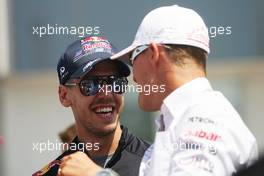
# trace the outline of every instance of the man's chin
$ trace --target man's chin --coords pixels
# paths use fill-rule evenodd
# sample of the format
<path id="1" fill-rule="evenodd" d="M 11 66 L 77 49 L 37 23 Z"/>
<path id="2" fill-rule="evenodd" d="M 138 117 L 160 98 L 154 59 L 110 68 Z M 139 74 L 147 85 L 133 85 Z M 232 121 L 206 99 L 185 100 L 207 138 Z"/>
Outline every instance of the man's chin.
<path id="1" fill-rule="evenodd" d="M 108 125 L 107 125 L 97 130 L 96 135 L 100 137 L 102 137 L 110 135 L 114 133 L 117 127 L 117 125 L 115 124 L 110 124 Z"/>
<path id="2" fill-rule="evenodd" d="M 141 100 L 139 102 L 139 106 L 141 110 L 149 112 L 153 112 L 161 110 L 159 109 L 161 108 L 152 106 L 153 104 L 145 102 Z"/>
<path id="3" fill-rule="evenodd" d="M 157 97 L 153 94 L 147 95 L 146 96 L 143 92 L 139 94 L 138 98 L 138 102 L 140 109 L 142 109 L 144 111 L 151 112 L 155 112 L 160 110 L 161 106 L 161 103 L 160 105 L 158 98 L 160 97 Z M 162 101 L 161 102 L 162 104 Z"/>

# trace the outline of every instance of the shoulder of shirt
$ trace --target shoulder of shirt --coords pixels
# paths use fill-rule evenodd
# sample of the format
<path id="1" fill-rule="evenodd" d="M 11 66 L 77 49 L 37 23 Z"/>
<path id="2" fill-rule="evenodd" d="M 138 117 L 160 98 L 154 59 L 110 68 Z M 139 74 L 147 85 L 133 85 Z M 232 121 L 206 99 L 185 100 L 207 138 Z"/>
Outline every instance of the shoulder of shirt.
<path id="1" fill-rule="evenodd" d="M 120 127 L 122 127 L 123 139 L 120 140 L 126 141 L 124 143 L 124 149 L 128 152 L 132 154 L 136 155 L 140 157 L 143 157 L 145 152 L 149 147 L 150 146 L 150 142 L 147 141 L 140 138 L 129 132 L 127 128 L 123 126 Z"/>
<path id="2" fill-rule="evenodd" d="M 65 156 L 66 156 L 74 152 L 76 151 L 74 151 L 68 150 L 64 152 L 58 157 L 57 158 L 46 165 L 41 169 L 33 174 L 31 175 L 34 176 L 56 176 L 57 174 L 57 173 L 61 159 Z M 73 142 L 77 140 L 77 136 L 73 141 Z"/>
<path id="3" fill-rule="evenodd" d="M 197 96 L 193 101 L 193 103 L 189 110 L 191 111 L 195 111 L 203 113 L 204 112 L 210 113 L 208 115 L 221 113 L 223 115 L 225 114 L 229 116 L 232 114 L 234 116 L 238 116 L 239 118 L 239 115 L 233 106 L 229 101 L 221 92 L 216 91 L 213 91 L 209 92 L 204 92 L 198 95 Z"/>

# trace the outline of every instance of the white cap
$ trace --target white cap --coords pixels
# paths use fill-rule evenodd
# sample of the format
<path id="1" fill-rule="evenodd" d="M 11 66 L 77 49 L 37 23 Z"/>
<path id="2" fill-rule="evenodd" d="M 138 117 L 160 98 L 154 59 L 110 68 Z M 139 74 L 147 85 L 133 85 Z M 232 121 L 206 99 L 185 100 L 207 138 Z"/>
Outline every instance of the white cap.
<path id="1" fill-rule="evenodd" d="M 136 47 L 149 44 L 153 42 L 157 43 L 166 44 L 176 44 L 194 46 L 202 49 L 209 53 L 209 39 L 208 30 L 203 20 L 198 13 L 191 9 L 186 8 L 175 5 L 170 6 L 166 6 L 155 9 L 148 13 L 143 20 L 140 25 L 138 29 L 134 40 L 132 44 L 128 47 L 119 52 L 111 57 L 111 59 L 120 59 L 128 63 L 129 55 Z"/>

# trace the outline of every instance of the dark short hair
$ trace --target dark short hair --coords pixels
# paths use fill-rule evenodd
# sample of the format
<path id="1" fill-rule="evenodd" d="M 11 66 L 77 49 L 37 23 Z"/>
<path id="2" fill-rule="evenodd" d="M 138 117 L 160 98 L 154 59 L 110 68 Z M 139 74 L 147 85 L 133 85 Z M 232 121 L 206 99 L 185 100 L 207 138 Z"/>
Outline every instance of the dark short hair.
<path id="1" fill-rule="evenodd" d="M 205 72 L 206 70 L 206 60 L 208 56 L 207 52 L 204 50 L 200 48 L 192 46 L 184 45 L 167 44 L 165 44 L 171 48 L 172 49 L 165 49 L 167 50 L 172 62 L 179 66 L 184 66 L 185 62 L 185 59 L 193 59 Z"/>

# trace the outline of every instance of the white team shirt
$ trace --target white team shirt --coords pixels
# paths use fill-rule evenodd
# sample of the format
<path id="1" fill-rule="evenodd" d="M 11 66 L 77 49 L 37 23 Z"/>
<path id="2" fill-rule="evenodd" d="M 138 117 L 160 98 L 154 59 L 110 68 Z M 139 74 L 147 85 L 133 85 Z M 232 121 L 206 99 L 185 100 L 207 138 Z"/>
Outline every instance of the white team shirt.
<path id="1" fill-rule="evenodd" d="M 154 144 L 146 151 L 141 163 L 139 174 L 141 176 L 184 176 L 188 175 L 207 176 L 220 176 L 231 175 L 241 167 L 248 166 L 257 159 L 258 155 L 257 143 L 255 138 L 246 126 L 236 111 L 224 96 L 219 92 L 213 90 L 209 82 L 206 78 L 197 78 L 173 91 L 169 96 L 164 99 L 161 109 L 161 115 L 157 120 L 158 126 L 160 130 L 156 133 Z"/>

